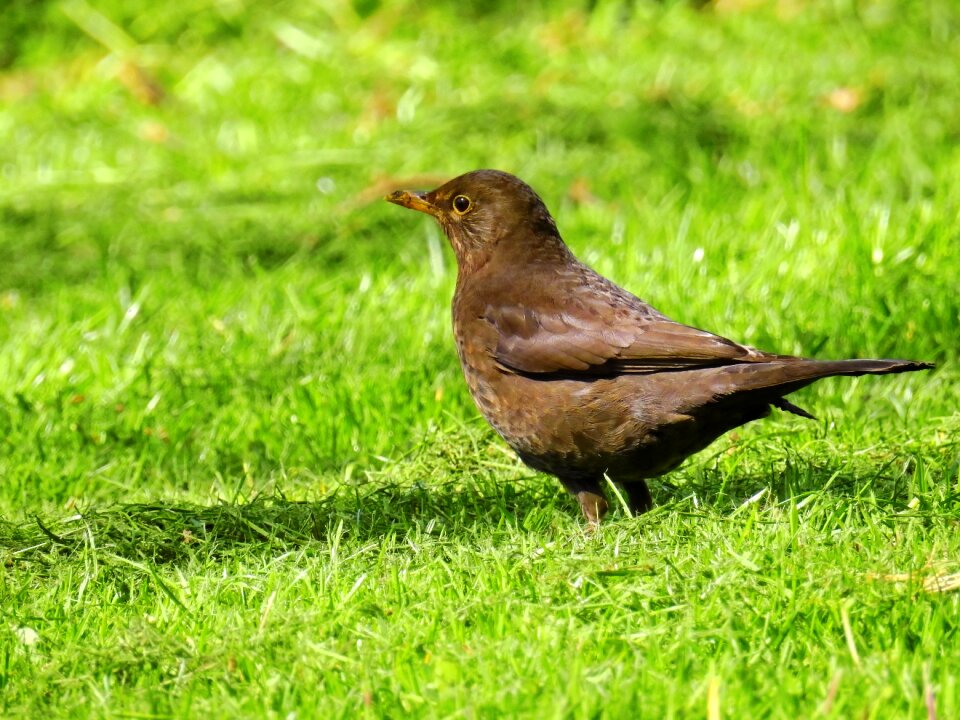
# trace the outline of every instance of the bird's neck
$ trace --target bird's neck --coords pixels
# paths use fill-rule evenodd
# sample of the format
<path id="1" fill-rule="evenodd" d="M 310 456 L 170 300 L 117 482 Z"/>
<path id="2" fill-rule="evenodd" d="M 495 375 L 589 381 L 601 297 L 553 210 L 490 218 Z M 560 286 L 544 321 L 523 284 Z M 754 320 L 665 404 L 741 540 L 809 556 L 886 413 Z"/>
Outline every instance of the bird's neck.
<path id="1" fill-rule="evenodd" d="M 540 222 L 534 217 L 522 226 L 515 229 L 512 233 L 496 246 L 495 251 L 500 261 L 509 263 L 518 268 L 548 268 L 552 266 L 564 266 L 572 262 L 576 262 L 576 258 L 562 239 L 551 219 L 548 216 L 549 223 Z"/>
<path id="2" fill-rule="evenodd" d="M 534 213 L 510 223 L 477 227 L 471 232 L 453 232 L 445 227 L 457 260 L 459 276 L 468 277 L 480 271 L 492 262 L 502 267 L 508 265 L 519 269 L 567 264 L 576 259 L 561 238 L 554 222 L 547 212 L 542 214 Z"/>
<path id="3" fill-rule="evenodd" d="M 482 287 L 486 290 L 495 289 L 494 294 L 502 298 L 512 297 L 515 292 L 543 282 L 549 283 L 566 274 L 572 266 L 580 266 L 579 262 L 555 231 L 538 233 L 530 228 L 519 228 L 479 252 L 473 252 L 462 258 L 458 256 L 457 295 Z"/>

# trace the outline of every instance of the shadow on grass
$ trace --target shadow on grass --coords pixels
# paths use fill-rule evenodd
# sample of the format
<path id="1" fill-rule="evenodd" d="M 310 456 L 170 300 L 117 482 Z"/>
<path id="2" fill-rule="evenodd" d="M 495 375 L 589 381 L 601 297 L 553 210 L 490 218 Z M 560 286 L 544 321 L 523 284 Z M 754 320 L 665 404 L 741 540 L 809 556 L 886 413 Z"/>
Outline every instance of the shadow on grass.
<path id="1" fill-rule="evenodd" d="M 537 480 L 532 482 L 505 482 L 487 487 L 455 482 L 437 485 L 387 486 L 342 486 L 317 502 L 290 501 L 281 496 L 261 497 L 246 503 L 211 505 L 122 504 L 79 512 L 65 518 L 49 520 L 38 517 L 17 524 L 0 519 L 0 550 L 5 550 L 7 565 L 20 561 L 47 563 L 93 551 L 126 559 L 160 563 L 183 562 L 195 557 L 222 557 L 238 549 L 259 546 L 268 553 L 279 553 L 341 535 L 361 542 L 420 530 L 432 535 L 462 536 L 481 528 L 512 527 L 543 528 L 564 496 L 558 486 Z"/>
<path id="2" fill-rule="evenodd" d="M 820 501 L 841 507 L 858 503 L 879 513 L 894 516 L 909 512 L 934 515 L 955 513 L 960 496 L 950 480 L 955 474 L 958 461 L 940 463 L 918 454 L 889 454 L 882 458 L 835 453 L 815 459 L 805 453 L 795 454 L 781 449 L 764 469 L 746 468 L 739 471 L 729 469 L 703 468 L 690 473 L 682 483 L 673 483 L 670 475 L 652 482 L 652 490 L 656 504 L 694 505 L 720 515 L 734 514 L 741 506 L 760 501 L 766 506 L 801 502 L 812 496 L 819 496 Z"/>
<path id="3" fill-rule="evenodd" d="M 497 482 L 469 483 L 457 481 L 435 484 L 341 486 L 319 501 L 291 501 L 280 495 L 257 498 L 246 503 L 207 505 L 122 504 L 79 512 L 60 519 L 35 518 L 18 524 L 0 519 L 0 546 L 5 564 L 29 563 L 50 564 L 73 557 L 86 557 L 88 553 L 156 564 L 185 562 L 197 558 L 216 558 L 255 548 L 267 554 L 277 554 L 342 536 L 360 542 L 413 532 L 457 538 L 501 528 L 546 532 L 558 513 L 568 514 L 571 525 L 582 522 L 575 504 L 550 478 L 538 477 Z M 918 494 L 929 511 L 940 505 L 936 474 L 903 467 L 897 473 L 889 463 L 862 474 L 839 461 L 815 467 L 787 465 L 776 472 L 739 474 L 720 481 L 717 470 L 696 471 L 680 484 L 653 482 L 653 490 L 660 513 L 689 512 L 691 503 L 696 511 L 727 517 L 751 499 L 770 505 L 820 492 L 839 501 L 869 500 L 870 507 L 893 514 L 903 511 Z"/>

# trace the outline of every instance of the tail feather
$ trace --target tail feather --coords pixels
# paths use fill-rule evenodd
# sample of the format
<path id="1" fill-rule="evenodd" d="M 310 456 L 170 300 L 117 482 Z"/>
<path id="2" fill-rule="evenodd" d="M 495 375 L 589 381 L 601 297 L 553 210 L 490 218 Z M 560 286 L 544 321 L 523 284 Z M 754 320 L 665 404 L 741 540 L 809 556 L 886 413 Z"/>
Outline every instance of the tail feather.
<path id="1" fill-rule="evenodd" d="M 817 420 L 816 416 L 803 409 L 782 397 L 779 397 L 772 400 L 770 404 L 782 410 L 810 420 Z"/>
<path id="2" fill-rule="evenodd" d="M 719 369 L 713 389 L 715 400 L 739 398 L 749 402 L 764 402 L 806 418 L 815 419 L 811 414 L 784 399 L 785 396 L 820 379 L 833 376 L 883 375 L 932 369 L 933 363 L 899 360 L 852 359 L 848 360 L 826 361 L 797 358 L 767 362 L 731 365 Z"/>
<path id="3" fill-rule="evenodd" d="M 797 365 L 810 366 L 810 369 L 823 374 L 816 374 L 815 378 L 833 376 L 857 376 L 867 374 L 879 375 L 918 371 L 932 369 L 936 366 L 932 363 L 914 361 L 879 359 L 857 359 L 833 361 L 803 360 L 798 360 Z"/>

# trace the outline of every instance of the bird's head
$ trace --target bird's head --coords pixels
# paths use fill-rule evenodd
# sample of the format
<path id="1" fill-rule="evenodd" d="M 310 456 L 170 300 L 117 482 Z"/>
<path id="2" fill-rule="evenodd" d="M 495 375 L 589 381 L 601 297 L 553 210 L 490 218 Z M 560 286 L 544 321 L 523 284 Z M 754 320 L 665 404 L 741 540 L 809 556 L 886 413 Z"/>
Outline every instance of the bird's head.
<path id="1" fill-rule="evenodd" d="M 513 175 L 498 170 L 477 170 L 460 176 L 429 192 L 396 191 L 384 198 L 389 202 L 426 213 L 437 219 L 451 243 L 461 271 L 474 269 L 484 264 L 496 253 L 511 254 L 518 251 L 522 259 L 529 262 L 540 256 L 569 253 L 560 238 L 555 224 L 542 200 L 528 185 Z"/>

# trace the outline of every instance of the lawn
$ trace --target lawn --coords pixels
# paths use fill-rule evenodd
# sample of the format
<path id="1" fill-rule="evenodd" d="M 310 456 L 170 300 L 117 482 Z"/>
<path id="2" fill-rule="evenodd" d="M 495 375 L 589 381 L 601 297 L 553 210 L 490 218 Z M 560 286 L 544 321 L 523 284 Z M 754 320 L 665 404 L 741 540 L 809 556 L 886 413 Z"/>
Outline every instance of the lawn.
<path id="1" fill-rule="evenodd" d="M 35 0 L 10 5 L 0 27 L 0 716 L 29 718 L 348 717 L 960 718 L 960 9 L 950 0 L 636 2 L 314 2 Z M 575 253 L 670 316 L 768 350 L 822 357 L 899 357 L 937 362 L 934 373 L 824 381 L 791 398 L 820 418 L 815 422 L 780 413 L 728 435 L 652 486 L 657 508 L 636 519 L 618 510 L 593 534 L 556 480 L 525 468 L 478 416 L 460 376 L 448 318 L 456 264 L 437 226 L 380 199 L 398 186 L 426 188 L 478 166 L 514 171 L 540 191 Z"/>

